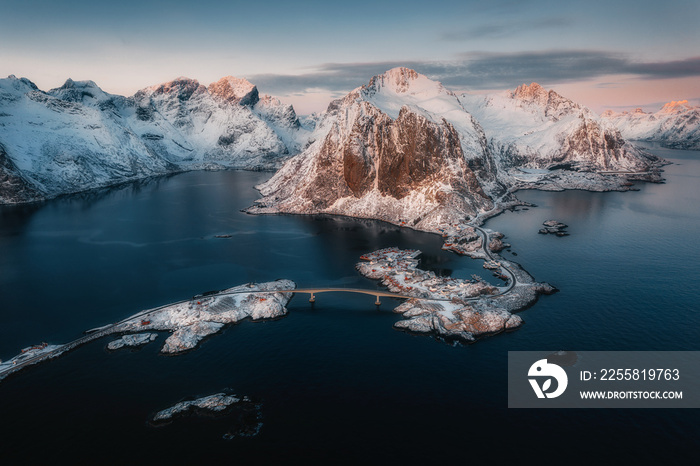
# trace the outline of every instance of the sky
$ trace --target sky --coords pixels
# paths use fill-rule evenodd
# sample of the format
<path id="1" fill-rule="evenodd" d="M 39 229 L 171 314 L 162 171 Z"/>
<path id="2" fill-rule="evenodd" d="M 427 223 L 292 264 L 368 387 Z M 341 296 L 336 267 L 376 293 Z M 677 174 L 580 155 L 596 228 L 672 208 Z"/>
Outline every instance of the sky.
<path id="1" fill-rule="evenodd" d="M 406 66 L 437 80 L 452 90 L 479 93 L 512 89 L 523 83 L 537 82 L 597 111 L 642 107 L 648 111 L 657 110 L 666 101 L 686 99 L 700 106 L 700 0 L 637 0 L 537 1 L 408 0 L 298 1 L 131 0 L 96 2 L 81 0 L 0 0 L 0 76 L 27 77 L 45 90 L 62 85 L 66 79 L 94 81 L 107 92 L 130 96 L 140 89 L 186 75 L 206 85 L 228 75 L 244 77 L 258 86 L 259 90 L 293 104 L 300 115 L 324 110 L 328 102 L 368 82 L 371 77 L 396 66 Z"/>

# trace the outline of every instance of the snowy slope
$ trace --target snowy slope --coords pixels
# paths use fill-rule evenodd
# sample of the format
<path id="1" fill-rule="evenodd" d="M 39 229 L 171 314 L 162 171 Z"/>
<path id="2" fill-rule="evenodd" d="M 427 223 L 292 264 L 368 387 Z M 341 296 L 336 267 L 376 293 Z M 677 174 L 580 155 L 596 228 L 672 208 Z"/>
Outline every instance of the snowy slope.
<path id="1" fill-rule="evenodd" d="M 64 100 L 38 90 L 30 81 L 11 77 L 0 81 L 0 140 L 6 157 L 12 162 L 18 174 L 31 185 L 33 189 L 45 196 L 54 196 L 62 193 L 97 187 L 116 182 L 143 177 L 156 173 L 163 173 L 174 168 L 163 158 L 148 151 L 141 138 L 121 125 L 120 117 L 99 108 L 100 97 L 104 97 L 104 93 L 88 96 L 89 92 L 95 88 L 94 83 L 66 83 L 84 89 L 66 93 L 72 99 Z M 81 98 L 90 104 L 84 104 L 74 98 L 84 93 Z"/>
<path id="2" fill-rule="evenodd" d="M 224 167 L 254 169 L 278 167 L 286 157 L 299 152 L 311 133 L 299 124 L 293 109 L 268 96 L 259 96 L 256 87 L 244 80 L 227 77 L 207 88 L 186 77 L 145 89 L 128 98 L 105 93 L 92 81 L 67 81 L 62 87 L 45 92 L 39 90 L 30 80 L 11 77 L 0 79 L 0 203 L 24 202 L 89 189 L 163 173 L 209 167 Z"/>
<path id="3" fill-rule="evenodd" d="M 459 97 L 465 106 L 480 122 L 493 148 L 500 165 L 505 169 L 516 167 L 544 169 L 559 165 L 590 171 L 611 170 L 622 170 L 639 171 L 647 168 L 648 161 L 645 155 L 624 141 L 616 129 L 602 120 L 587 108 L 561 96 L 554 91 L 548 91 L 533 82 L 530 86 L 522 85 L 515 90 L 493 95 L 474 95 L 464 94 Z"/>
<path id="4" fill-rule="evenodd" d="M 502 181 L 513 188 L 610 190 L 619 188 L 624 179 L 607 176 L 605 172 L 625 172 L 634 175 L 637 179 L 658 180 L 658 159 L 626 142 L 616 128 L 586 108 L 560 95 L 552 90 L 546 90 L 536 83 L 519 87 L 514 90 L 490 95 L 460 94 L 461 103 L 482 125 Z"/>
<path id="5" fill-rule="evenodd" d="M 652 141 L 661 143 L 665 147 L 680 149 L 700 150 L 700 107 L 689 105 L 687 100 L 667 102 L 657 113 L 647 113 L 638 108 L 630 112 L 617 113 L 610 110 L 603 113 L 602 117 L 614 125 L 626 139 Z"/>

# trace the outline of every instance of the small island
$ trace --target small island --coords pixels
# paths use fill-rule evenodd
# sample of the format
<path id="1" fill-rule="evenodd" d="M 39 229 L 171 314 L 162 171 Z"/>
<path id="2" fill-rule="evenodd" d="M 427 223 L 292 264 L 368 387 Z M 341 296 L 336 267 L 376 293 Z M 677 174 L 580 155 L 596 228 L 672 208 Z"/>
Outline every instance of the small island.
<path id="1" fill-rule="evenodd" d="M 261 404 L 253 402 L 249 397 L 227 394 L 222 392 L 190 400 L 182 401 L 170 407 L 157 412 L 152 417 L 150 421 L 155 426 L 161 426 L 169 423 L 178 418 L 189 415 L 208 416 L 230 416 L 236 418 L 234 424 L 222 437 L 227 441 L 237 437 L 251 437 L 257 435 L 262 427 L 262 417 Z"/>
<path id="2" fill-rule="evenodd" d="M 570 234 L 565 230 L 569 226 L 556 220 L 548 220 L 542 223 L 544 227 L 537 232 L 540 234 L 553 234 L 560 237 L 567 236 Z"/>

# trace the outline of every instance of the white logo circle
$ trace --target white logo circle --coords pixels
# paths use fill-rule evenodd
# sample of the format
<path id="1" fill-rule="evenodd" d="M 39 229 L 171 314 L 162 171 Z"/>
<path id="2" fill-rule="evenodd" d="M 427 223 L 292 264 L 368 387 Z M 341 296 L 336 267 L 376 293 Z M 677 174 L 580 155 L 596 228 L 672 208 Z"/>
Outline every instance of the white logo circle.
<path id="1" fill-rule="evenodd" d="M 566 389 L 568 382 L 568 378 L 566 372 L 559 365 L 547 362 L 547 359 L 542 359 L 535 362 L 530 368 L 528 372 L 528 377 L 537 377 L 542 378 L 546 377 L 541 386 L 536 378 L 528 378 L 529 381 L 538 398 L 555 398 L 561 395 Z M 552 377 L 558 382 L 555 391 L 547 392 L 551 387 Z"/>

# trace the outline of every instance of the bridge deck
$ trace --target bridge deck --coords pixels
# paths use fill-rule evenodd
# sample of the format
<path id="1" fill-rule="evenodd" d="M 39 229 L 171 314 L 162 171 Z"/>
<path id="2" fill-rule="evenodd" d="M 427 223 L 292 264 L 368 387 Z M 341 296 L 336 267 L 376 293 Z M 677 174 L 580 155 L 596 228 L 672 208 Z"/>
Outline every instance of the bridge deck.
<path id="1" fill-rule="evenodd" d="M 298 288 L 300 289 L 289 290 L 289 292 L 296 293 L 311 294 L 315 294 L 327 292 L 345 292 L 365 294 L 375 296 L 407 299 L 412 298 L 412 296 L 380 290 L 372 290 L 352 288 Z"/>

